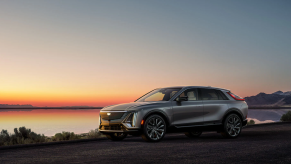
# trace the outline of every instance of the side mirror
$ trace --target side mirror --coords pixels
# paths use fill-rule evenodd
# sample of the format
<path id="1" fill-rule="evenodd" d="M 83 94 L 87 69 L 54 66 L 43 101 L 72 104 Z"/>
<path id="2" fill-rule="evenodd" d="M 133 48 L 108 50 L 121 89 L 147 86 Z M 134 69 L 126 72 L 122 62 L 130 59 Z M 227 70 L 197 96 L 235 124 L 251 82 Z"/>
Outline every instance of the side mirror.
<path id="1" fill-rule="evenodd" d="M 188 96 L 184 96 L 182 97 L 177 97 L 176 100 L 178 102 L 184 101 L 188 101 Z"/>

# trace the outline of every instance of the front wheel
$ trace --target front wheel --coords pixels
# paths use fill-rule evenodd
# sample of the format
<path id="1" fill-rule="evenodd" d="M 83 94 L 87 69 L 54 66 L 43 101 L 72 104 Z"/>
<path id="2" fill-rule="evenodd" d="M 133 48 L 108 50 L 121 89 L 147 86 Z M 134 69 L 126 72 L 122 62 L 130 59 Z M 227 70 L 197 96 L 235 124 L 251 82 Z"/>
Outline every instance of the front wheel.
<path id="1" fill-rule="evenodd" d="M 152 142 L 156 142 L 161 141 L 164 136 L 165 136 L 166 130 L 166 124 L 164 120 L 161 116 L 157 115 L 152 115 L 147 118 L 144 124 L 142 138 L 146 141 Z"/>
<path id="2" fill-rule="evenodd" d="M 242 126 L 242 122 L 240 118 L 237 114 L 230 114 L 225 120 L 223 126 L 223 132 L 221 132 L 222 136 L 226 138 L 234 138 L 238 137 L 241 132 Z"/>
<path id="3" fill-rule="evenodd" d="M 124 139 L 125 137 L 126 139 L 127 134 L 123 133 L 114 133 L 110 134 L 106 134 L 107 138 L 113 141 L 120 141 Z"/>

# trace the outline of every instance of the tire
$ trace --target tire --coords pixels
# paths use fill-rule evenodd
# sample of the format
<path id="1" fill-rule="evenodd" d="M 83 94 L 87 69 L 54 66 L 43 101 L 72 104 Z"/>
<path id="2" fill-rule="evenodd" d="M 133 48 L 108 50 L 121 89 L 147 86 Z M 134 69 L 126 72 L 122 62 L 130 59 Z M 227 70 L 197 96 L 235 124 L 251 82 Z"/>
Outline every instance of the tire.
<path id="1" fill-rule="evenodd" d="M 240 135 L 242 127 L 242 122 L 240 117 L 236 114 L 231 114 L 227 116 L 224 122 L 223 127 L 223 131 L 221 133 L 223 137 L 228 138 L 236 138 Z"/>
<path id="2" fill-rule="evenodd" d="M 145 141 L 152 142 L 158 142 L 162 140 L 165 135 L 166 131 L 166 123 L 162 117 L 158 115 L 150 115 L 146 120 L 144 124 L 143 130 L 142 137 Z"/>
<path id="3" fill-rule="evenodd" d="M 106 134 L 107 138 L 113 141 L 120 141 L 124 139 L 125 137 L 126 139 L 127 134 L 123 133 L 114 133 L 110 134 Z"/>
<path id="4" fill-rule="evenodd" d="M 200 136 L 202 133 L 202 131 L 193 131 L 191 132 L 185 132 L 185 135 L 190 138 L 196 138 L 200 137 Z"/>

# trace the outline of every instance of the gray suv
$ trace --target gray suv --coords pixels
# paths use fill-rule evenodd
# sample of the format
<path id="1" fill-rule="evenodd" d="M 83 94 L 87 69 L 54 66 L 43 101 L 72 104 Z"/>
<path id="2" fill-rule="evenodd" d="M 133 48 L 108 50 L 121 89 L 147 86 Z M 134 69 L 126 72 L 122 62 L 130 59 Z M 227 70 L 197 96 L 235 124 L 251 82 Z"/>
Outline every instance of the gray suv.
<path id="1" fill-rule="evenodd" d="M 216 131 L 221 133 L 223 137 L 232 138 L 238 137 L 241 132 L 242 127 L 247 125 L 247 121 L 248 107 L 244 100 L 238 96 L 225 89 L 211 87 L 193 86 L 188 86 L 184 87 L 171 87 L 155 89 L 136 100 L 135 102 L 115 105 L 104 107 L 100 112 L 100 120 L 99 131 L 104 134 L 110 139 L 114 141 L 123 140 L 128 134 L 137 136 L 141 135 L 144 140 L 155 142 L 162 140 L 166 133 L 175 132 L 183 132 L 188 137 L 194 138 L 200 136 L 203 131 Z"/>

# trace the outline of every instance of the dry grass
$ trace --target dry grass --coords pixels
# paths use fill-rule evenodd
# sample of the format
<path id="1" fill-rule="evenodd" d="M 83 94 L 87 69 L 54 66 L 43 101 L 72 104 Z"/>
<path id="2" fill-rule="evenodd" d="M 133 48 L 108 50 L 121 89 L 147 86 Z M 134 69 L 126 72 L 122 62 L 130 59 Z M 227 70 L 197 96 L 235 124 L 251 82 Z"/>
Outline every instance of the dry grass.
<path id="1" fill-rule="evenodd" d="M 67 132 L 63 131 L 62 133 L 56 133 L 54 136 L 50 137 L 45 136 L 42 134 L 37 134 L 32 131 L 31 130 L 24 127 L 20 127 L 19 129 L 15 128 L 14 133 L 10 133 L 9 134 L 7 130 L 2 130 L 0 133 L 0 146 L 5 146 L 14 145 L 25 144 L 42 143 L 47 142 L 62 141 L 71 140 L 86 139 L 90 139 L 104 137 L 97 129 L 89 131 L 89 133 L 80 134 L 76 134 L 73 132 Z"/>

